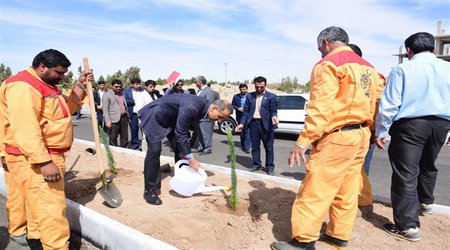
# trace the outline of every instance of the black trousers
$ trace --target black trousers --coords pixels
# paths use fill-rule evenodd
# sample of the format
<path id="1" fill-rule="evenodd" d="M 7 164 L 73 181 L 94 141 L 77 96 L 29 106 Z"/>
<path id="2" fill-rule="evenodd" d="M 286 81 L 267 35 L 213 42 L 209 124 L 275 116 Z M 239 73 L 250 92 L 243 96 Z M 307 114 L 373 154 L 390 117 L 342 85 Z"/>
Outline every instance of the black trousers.
<path id="1" fill-rule="evenodd" d="M 108 130 L 109 136 L 109 141 L 110 145 L 114 146 L 118 146 L 126 148 L 128 147 L 128 128 L 129 124 L 128 119 L 129 121 L 127 114 L 122 114 L 120 120 L 116 123 L 112 123 L 112 127 Z M 120 134 L 120 145 L 118 145 L 117 139 Z"/>
<path id="2" fill-rule="evenodd" d="M 160 189 L 161 187 L 160 159 L 162 147 L 161 142 L 151 143 L 146 136 L 147 146 L 147 151 L 146 156 L 144 162 L 144 184 L 145 190 L 149 190 L 156 191 L 156 189 Z M 175 137 L 173 130 L 167 136 L 175 155 L 174 158 L 175 162 L 181 159 L 177 143 Z"/>
<path id="3" fill-rule="evenodd" d="M 435 165 L 435 161 L 441 149 L 445 142 L 447 134 L 450 128 L 450 121 L 432 116 L 404 119 L 394 122 L 390 129 L 391 141 L 388 151 L 390 162 L 392 167 L 391 200 L 393 208 L 394 218 L 394 222 L 399 229 L 404 230 L 409 228 L 420 227 L 419 214 L 420 203 L 432 204 L 434 201 L 433 191 L 434 191 L 438 170 Z"/>

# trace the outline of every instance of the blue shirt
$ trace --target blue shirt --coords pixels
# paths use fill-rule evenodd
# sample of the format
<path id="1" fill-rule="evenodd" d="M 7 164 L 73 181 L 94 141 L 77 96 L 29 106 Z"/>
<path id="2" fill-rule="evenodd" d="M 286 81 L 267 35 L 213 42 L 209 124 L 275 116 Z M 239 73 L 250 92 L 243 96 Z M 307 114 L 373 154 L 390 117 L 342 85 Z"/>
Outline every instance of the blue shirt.
<path id="1" fill-rule="evenodd" d="M 247 97 L 247 93 L 245 96 L 242 96 L 242 94 L 240 94 L 241 100 L 240 98 L 241 107 L 244 108 Z"/>
<path id="2" fill-rule="evenodd" d="M 423 52 L 414 55 L 410 60 L 395 67 L 389 75 L 383 94 L 380 101 L 379 110 L 376 121 L 376 135 L 385 139 L 388 135 L 388 131 L 392 123 L 402 118 L 411 118 L 427 116 L 434 116 L 450 120 L 450 63 L 437 58 L 434 53 Z"/>

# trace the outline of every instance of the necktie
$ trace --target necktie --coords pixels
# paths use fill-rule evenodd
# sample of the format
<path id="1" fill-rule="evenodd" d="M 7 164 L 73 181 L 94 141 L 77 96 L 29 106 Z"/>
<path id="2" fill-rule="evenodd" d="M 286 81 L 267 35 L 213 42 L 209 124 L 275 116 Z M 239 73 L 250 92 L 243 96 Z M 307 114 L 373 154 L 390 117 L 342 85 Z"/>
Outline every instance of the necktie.
<path id="1" fill-rule="evenodd" d="M 155 100 L 154 94 L 152 92 L 150 95 L 153 101 Z"/>

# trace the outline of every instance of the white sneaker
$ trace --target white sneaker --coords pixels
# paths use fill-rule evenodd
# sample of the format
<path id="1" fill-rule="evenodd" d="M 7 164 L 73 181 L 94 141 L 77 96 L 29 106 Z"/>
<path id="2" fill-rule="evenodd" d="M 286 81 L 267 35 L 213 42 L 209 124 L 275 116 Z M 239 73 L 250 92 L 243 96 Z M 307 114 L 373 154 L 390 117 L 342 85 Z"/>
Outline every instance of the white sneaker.
<path id="1" fill-rule="evenodd" d="M 420 206 L 420 212 L 423 214 L 430 214 L 432 213 L 433 205 L 434 204 L 429 204 L 421 203 Z"/>

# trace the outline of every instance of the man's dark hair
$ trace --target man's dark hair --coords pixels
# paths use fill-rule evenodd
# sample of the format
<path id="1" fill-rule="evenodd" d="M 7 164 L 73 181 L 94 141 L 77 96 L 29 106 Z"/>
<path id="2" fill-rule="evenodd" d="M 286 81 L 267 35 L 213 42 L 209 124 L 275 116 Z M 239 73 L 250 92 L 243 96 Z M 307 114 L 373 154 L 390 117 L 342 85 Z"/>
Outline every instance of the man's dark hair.
<path id="1" fill-rule="evenodd" d="M 229 111 L 230 115 L 233 113 L 233 109 L 232 105 L 224 100 L 219 99 L 219 100 L 214 101 L 213 104 L 217 106 L 219 112 L 223 112 L 225 110 Z"/>
<path id="2" fill-rule="evenodd" d="M 247 84 L 244 83 L 239 85 L 239 89 L 244 88 L 248 88 Z"/>
<path id="3" fill-rule="evenodd" d="M 320 32 L 317 38 L 317 42 L 319 47 L 321 46 L 323 40 L 326 40 L 330 42 L 334 42 L 339 41 L 348 44 L 349 40 L 348 33 L 347 35 L 346 31 L 339 27 L 333 26 L 327 28 Z"/>
<path id="4" fill-rule="evenodd" d="M 361 57 L 362 57 L 362 52 L 360 48 L 355 44 L 350 44 L 349 42 L 348 46 L 357 54 Z"/>
<path id="5" fill-rule="evenodd" d="M 112 80 L 111 86 L 112 85 L 117 85 L 115 84 L 123 85 L 121 80 L 119 79 L 116 79 Z"/>
<path id="6" fill-rule="evenodd" d="M 147 80 L 144 84 L 146 87 L 150 85 L 155 86 L 156 86 L 156 82 L 153 80 Z"/>
<path id="7" fill-rule="evenodd" d="M 435 48 L 435 41 L 434 36 L 428 33 L 424 32 L 419 32 L 410 36 L 406 39 L 404 43 L 406 48 L 410 48 L 414 54 L 415 54 L 426 51 L 432 52 Z"/>
<path id="8" fill-rule="evenodd" d="M 264 82 L 265 86 L 267 84 L 267 80 L 266 78 L 262 76 L 257 76 L 259 77 L 254 78 L 253 83 L 256 84 L 254 83 L 259 83 Z"/>
<path id="9" fill-rule="evenodd" d="M 37 54 L 33 60 L 32 65 L 33 68 L 37 68 L 42 62 L 46 67 L 51 68 L 53 68 L 59 66 L 61 66 L 66 68 L 70 67 L 71 63 L 67 57 L 62 53 L 56 50 L 52 49 L 48 49 Z"/>
<path id="10" fill-rule="evenodd" d="M 137 77 L 133 77 L 130 82 L 131 82 L 131 84 L 137 83 L 141 83 L 141 80 Z"/>
<path id="11" fill-rule="evenodd" d="M 97 85 L 104 84 L 105 84 L 105 81 L 101 80 L 99 81 L 98 81 Z"/>

